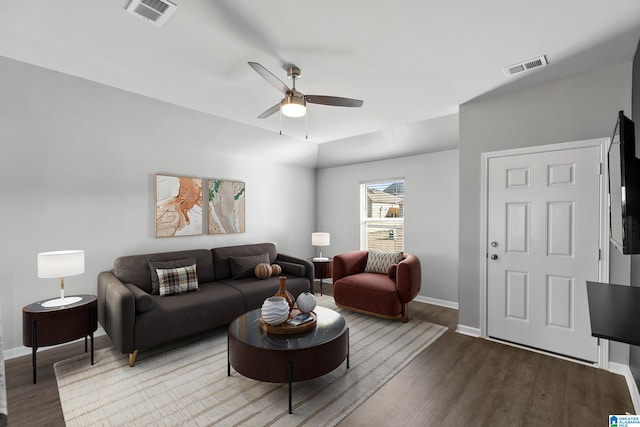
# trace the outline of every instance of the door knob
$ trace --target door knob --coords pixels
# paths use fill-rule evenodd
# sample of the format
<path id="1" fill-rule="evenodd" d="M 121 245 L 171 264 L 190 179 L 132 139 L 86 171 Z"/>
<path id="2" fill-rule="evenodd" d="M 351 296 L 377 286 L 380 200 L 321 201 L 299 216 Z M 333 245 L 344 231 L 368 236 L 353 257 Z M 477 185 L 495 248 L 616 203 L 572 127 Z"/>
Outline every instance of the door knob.
<path id="1" fill-rule="evenodd" d="M 497 260 L 498 259 L 498 255 L 494 254 L 493 254 L 489 257 L 493 260 Z"/>

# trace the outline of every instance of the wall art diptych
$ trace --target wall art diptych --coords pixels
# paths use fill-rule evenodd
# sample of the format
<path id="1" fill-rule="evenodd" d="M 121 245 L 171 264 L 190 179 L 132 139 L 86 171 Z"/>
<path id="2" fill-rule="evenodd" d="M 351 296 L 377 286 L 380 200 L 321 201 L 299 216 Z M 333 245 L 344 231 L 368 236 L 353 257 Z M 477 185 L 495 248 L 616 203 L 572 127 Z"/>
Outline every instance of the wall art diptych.
<path id="1" fill-rule="evenodd" d="M 197 178 L 162 175 L 156 175 L 155 180 L 156 197 L 155 220 L 156 237 L 189 236 L 203 234 L 203 179 Z"/>
<path id="2" fill-rule="evenodd" d="M 245 232 L 245 183 L 241 181 L 237 181 L 214 179 L 208 179 L 208 234 L 241 233 Z"/>

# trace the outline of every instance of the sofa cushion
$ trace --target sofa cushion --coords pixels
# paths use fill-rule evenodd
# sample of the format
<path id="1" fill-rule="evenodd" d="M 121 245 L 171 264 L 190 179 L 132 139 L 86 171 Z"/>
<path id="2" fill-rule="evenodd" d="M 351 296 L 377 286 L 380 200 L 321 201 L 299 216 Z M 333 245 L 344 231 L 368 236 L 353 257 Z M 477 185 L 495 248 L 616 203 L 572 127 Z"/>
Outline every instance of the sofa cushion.
<path id="1" fill-rule="evenodd" d="M 231 271 L 231 276 L 232 280 L 236 280 L 254 276 L 254 270 L 257 265 L 263 263 L 269 264 L 269 253 L 261 253 L 263 254 L 236 257 L 232 256 L 228 258 Z"/>
<path id="2" fill-rule="evenodd" d="M 339 305 L 389 316 L 395 316 L 401 313 L 402 309 L 402 305 L 398 297 L 398 292 L 394 281 L 385 274 L 371 273 L 361 273 L 353 275 L 347 276 L 340 279 L 334 283 L 334 301 Z"/>
<path id="3" fill-rule="evenodd" d="M 277 253 L 275 245 L 271 243 L 262 243 L 260 244 L 251 244 L 236 246 L 232 246 L 216 248 L 211 249 L 215 274 L 215 280 L 221 280 L 230 279 L 232 275 L 231 269 L 229 261 L 229 257 L 242 257 L 256 255 L 260 255 L 265 253 L 269 253 L 269 264 L 274 263 L 278 254 Z"/>
<path id="4" fill-rule="evenodd" d="M 403 252 L 393 252 L 373 251 L 369 251 L 366 265 L 364 271 L 371 273 L 387 274 L 389 268 L 392 264 L 396 264 L 403 260 Z"/>
<path id="5" fill-rule="evenodd" d="M 304 265 L 283 261 L 278 261 L 275 263 L 282 268 L 282 274 L 289 274 L 294 276 L 303 277 L 306 275 L 306 268 Z"/>
<path id="6" fill-rule="evenodd" d="M 166 296 L 186 292 L 193 291 L 198 289 L 198 283 L 196 269 L 196 264 L 190 266 L 165 269 L 156 269 L 160 284 L 159 292 L 160 296 Z"/>
<path id="7" fill-rule="evenodd" d="M 158 295 L 159 293 L 160 283 L 156 269 L 165 269 L 183 267 L 191 266 L 196 264 L 195 258 L 186 258 L 186 259 L 166 261 L 149 261 L 149 267 L 151 274 L 151 278 L 152 290 L 151 294 Z"/>
<path id="8" fill-rule="evenodd" d="M 244 313 L 244 304 L 240 293 L 235 289 L 218 282 L 205 283 L 200 282 L 198 291 L 185 293 L 169 297 L 151 296 L 155 301 L 154 309 L 145 313 L 137 314 L 135 319 L 134 332 L 136 348 L 143 350 L 215 328 L 229 323 L 234 319 Z"/>
<path id="9" fill-rule="evenodd" d="M 279 277 L 271 277 L 264 280 L 258 281 L 254 278 L 248 278 L 218 282 L 216 283 L 223 283 L 237 290 L 242 294 L 245 306 L 244 307 L 245 312 L 261 307 L 265 299 L 275 295 L 279 289 Z M 305 277 L 289 277 L 286 282 L 286 288 L 296 299 L 299 294 L 309 290 L 309 280 Z"/>
<path id="10" fill-rule="evenodd" d="M 139 287 L 148 293 L 152 292 L 151 274 L 149 268 L 149 262 L 178 260 L 189 258 L 196 258 L 198 279 L 199 283 L 213 282 L 214 278 L 213 259 L 211 250 L 205 249 L 196 249 L 194 250 L 177 251 L 139 255 L 130 255 L 117 258 L 114 263 L 113 274 L 120 280 L 125 283 L 131 283 Z"/>

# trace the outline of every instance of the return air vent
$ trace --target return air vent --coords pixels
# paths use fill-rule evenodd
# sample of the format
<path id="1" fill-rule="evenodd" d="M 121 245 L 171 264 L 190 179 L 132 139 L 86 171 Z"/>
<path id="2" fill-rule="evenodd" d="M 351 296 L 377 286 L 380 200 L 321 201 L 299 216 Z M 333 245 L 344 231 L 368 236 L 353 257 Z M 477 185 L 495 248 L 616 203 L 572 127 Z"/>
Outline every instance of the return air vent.
<path id="1" fill-rule="evenodd" d="M 510 76 L 526 71 L 536 68 L 542 67 L 548 65 L 547 60 L 545 55 L 535 58 L 516 64 L 503 68 L 503 72 L 504 72 L 506 76 Z"/>
<path id="2" fill-rule="evenodd" d="M 153 23 L 159 26 L 161 26 L 176 9 L 177 5 L 167 0 L 132 0 L 126 8 L 127 11 L 145 20 Z"/>

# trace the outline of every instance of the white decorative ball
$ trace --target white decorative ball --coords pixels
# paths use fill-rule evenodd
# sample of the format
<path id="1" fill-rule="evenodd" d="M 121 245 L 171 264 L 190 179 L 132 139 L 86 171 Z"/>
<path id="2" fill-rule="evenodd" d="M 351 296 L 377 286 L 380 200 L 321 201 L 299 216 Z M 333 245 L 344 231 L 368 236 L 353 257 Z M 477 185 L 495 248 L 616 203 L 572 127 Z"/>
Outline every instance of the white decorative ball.
<path id="1" fill-rule="evenodd" d="M 313 294 L 309 292 L 304 292 L 299 295 L 296 301 L 298 309 L 303 313 L 310 313 L 316 306 L 316 300 Z"/>
<path id="2" fill-rule="evenodd" d="M 284 297 L 269 297 L 263 303 L 261 311 L 262 316 L 267 324 L 272 325 L 277 325 L 281 324 L 287 320 L 289 316 L 289 305 Z"/>

